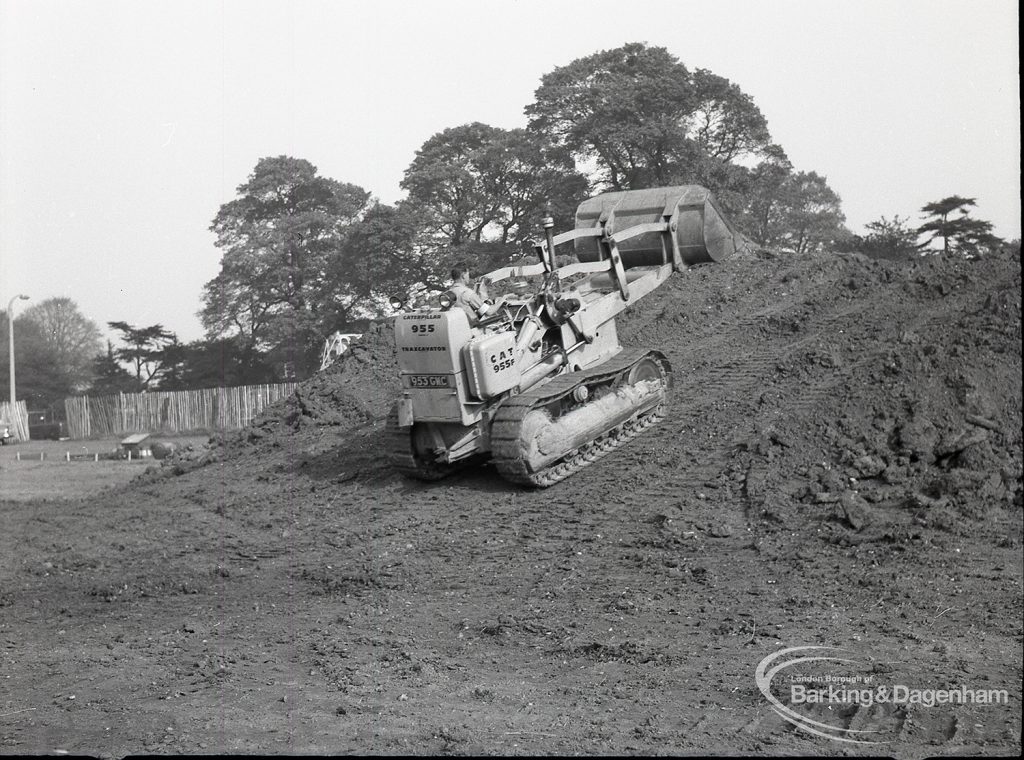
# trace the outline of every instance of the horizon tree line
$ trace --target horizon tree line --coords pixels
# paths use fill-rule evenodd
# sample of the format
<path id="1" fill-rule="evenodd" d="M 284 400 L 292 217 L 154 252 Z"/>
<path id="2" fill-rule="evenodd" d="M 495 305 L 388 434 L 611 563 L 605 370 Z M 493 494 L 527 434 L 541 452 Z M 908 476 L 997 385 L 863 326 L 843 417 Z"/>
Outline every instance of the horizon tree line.
<path id="1" fill-rule="evenodd" d="M 468 259 L 482 272 L 526 255 L 545 215 L 551 213 L 560 229 L 571 227 L 577 203 L 599 192 L 681 184 L 708 186 L 737 228 L 762 248 L 784 252 L 858 251 L 873 256 L 906 260 L 940 246 L 944 255 L 978 256 L 1003 244 L 987 222 L 969 216 L 977 199 L 951 196 L 923 206 L 924 222 L 915 228 L 899 215 L 870 223 L 864 236 L 853 235 L 846 227 L 839 197 L 816 171 L 798 171 L 772 137 L 763 113 L 739 86 L 705 69 L 690 70 L 664 48 L 632 43 L 575 60 L 544 75 L 531 103 L 525 106 L 526 127 L 506 130 L 477 122 L 447 128 L 425 140 L 405 171 L 401 185 L 407 196 L 390 206 L 357 185 L 322 176 L 309 160 L 287 156 L 261 158 L 234 198 L 221 206 L 209 227 L 221 252 L 220 272 L 203 287 L 199 316 L 207 335 L 186 345 L 162 325 L 137 326 L 121 320 L 108 323 L 120 342 L 102 344 L 99 330 L 69 298 L 51 299 L 28 309 L 16 320 L 19 384 L 40 405 L 76 393 L 116 393 L 275 382 L 289 369 L 295 377 L 306 377 L 315 369 L 324 338 L 335 330 L 356 331 L 389 314 L 388 295 L 401 290 L 416 298 L 444 290 L 452 262 Z"/>

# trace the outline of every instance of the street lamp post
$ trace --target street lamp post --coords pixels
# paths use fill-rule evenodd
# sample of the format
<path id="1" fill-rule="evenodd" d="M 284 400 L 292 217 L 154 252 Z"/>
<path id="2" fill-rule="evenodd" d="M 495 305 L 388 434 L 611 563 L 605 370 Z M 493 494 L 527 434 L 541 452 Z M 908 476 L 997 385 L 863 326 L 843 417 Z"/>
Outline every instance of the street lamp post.
<path id="1" fill-rule="evenodd" d="M 15 388 L 15 363 L 14 340 L 14 326 L 13 309 L 15 300 L 28 300 L 29 296 L 23 294 L 19 294 L 11 298 L 7 312 L 9 327 L 9 378 L 10 400 L 10 414 L 15 415 L 15 409 L 16 397 Z"/>

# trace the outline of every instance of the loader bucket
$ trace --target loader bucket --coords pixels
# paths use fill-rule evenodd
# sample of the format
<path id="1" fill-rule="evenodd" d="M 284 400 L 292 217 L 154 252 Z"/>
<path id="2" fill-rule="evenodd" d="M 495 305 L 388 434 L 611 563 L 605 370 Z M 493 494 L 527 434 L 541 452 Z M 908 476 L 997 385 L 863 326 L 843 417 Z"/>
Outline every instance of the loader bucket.
<path id="1" fill-rule="evenodd" d="M 683 263 L 689 265 L 721 261 L 734 253 L 743 243 L 743 236 L 732 227 L 719 210 L 709 190 L 696 184 L 662 188 L 611 192 L 596 196 L 581 203 L 576 212 L 576 229 L 604 226 L 608 235 L 636 225 L 669 221 L 678 225 L 675 233 Z M 625 268 L 666 264 L 662 233 L 651 232 L 619 242 L 618 248 Z M 597 238 L 587 237 L 575 240 L 576 257 L 583 263 L 602 259 L 601 246 Z"/>

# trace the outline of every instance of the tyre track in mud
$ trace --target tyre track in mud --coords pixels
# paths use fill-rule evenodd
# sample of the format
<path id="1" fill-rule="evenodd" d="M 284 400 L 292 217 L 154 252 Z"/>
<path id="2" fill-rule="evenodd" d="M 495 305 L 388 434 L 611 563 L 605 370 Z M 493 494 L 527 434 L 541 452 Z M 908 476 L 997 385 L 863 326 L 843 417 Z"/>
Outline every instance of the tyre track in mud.
<path id="1" fill-rule="evenodd" d="M 869 306 L 858 306 L 823 315 L 793 340 L 763 341 L 737 356 L 737 347 L 748 343 L 750 331 L 758 331 L 764 313 L 777 313 L 778 306 L 738 319 L 733 327 L 691 344 L 687 352 L 692 355 L 724 355 L 724 360 L 695 367 L 684 364 L 673 356 L 677 385 L 666 420 L 634 444 L 649 452 L 678 449 L 680 441 L 692 460 L 678 471 L 668 470 L 658 483 L 641 489 L 640 493 L 656 502 L 671 494 L 686 490 L 697 491 L 715 481 L 728 461 L 730 450 L 743 441 L 737 440 L 722 441 L 701 436 L 710 421 L 722 416 L 750 415 L 751 429 L 761 406 L 761 397 L 770 390 L 785 395 L 798 394 L 797 409 L 803 414 L 817 406 L 845 378 L 837 373 L 829 382 L 802 389 L 778 388 L 774 369 L 802 347 L 811 343 L 830 330 L 863 314 Z"/>
<path id="2" fill-rule="evenodd" d="M 706 271 L 674 287 L 692 303 L 639 304 L 641 324 L 623 329 L 624 340 L 667 351 L 678 380 L 666 419 L 600 462 L 545 491 L 523 490 L 506 483 L 487 465 L 428 486 L 398 478 L 385 465 L 382 421 L 356 428 L 277 423 L 227 462 L 150 485 L 143 500 L 127 490 L 115 496 L 117 510 L 93 509 L 96 531 L 111 527 L 104 540 L 78 539 L 74 514 L 63 523 L 79 575 L 32 579 L 2 611 L 34 625 L 92 587 L 116 589 L 118 579 L 162 579 L 148 599 L 124 593 L 108 604 L 90 597 L 63 625 L 76 644 L 45 660 L 47 700 L 73 675 L 79 699 L 60 707 L 61 721 L 82 731 L 79 751 L 230 751 L 474 753 L 672 753 L 843 754 L 847 748 L 797 732 L 771 710 L 752 682 L 755 663 L 783 645 L 824 642 L 862 647 L 912 683 L 935 686 L 957 672 L 1000 685 L 1019 675 L 1019 642 L 1000 627 L 1020 613 L 1015 548 L 933 530 L 914 541 L 855 534 L 830 505 L 779 505 L 779 480 L 802 459 L 832 455 L 813 437 L 816 425 L 833 422 L 851 382 L 895 346 L 901 329 L 926 333 L 965 313 L 975 295 L 894 299 L 862 289 L 853 297 L 840 287 L 850 266 L 829 263 L 778 299 L 769 288 L 782 265 L 739 262 L 732 271 L 758 274 L 750 293 L 728 292 L 735 278 Z M 885 755 L 1014 748 L 1020 727 L 977 709 L 954 715 L 947 709 L 909 713 Z M 49 742 L 53 729 L 23 712 L 3 729 L 13 740 Z M 898 715 L 852 711 L 844 726 L 895 728 Z M 107 716 L 132 717 L 139 739 L 121 728 L 117 742 L 97 728 Z M 107 654 L 103 621 L 123 638 Z M 103 684 L 101 701 L 85 704 L 89 683 Z M 39 537 L 29 557 L 41 563 L 49 543 Z M 797 454 L 781 444 L 804 435 Z"/>
<path id="3" fill-rule="evenodd" d="M 832 346 L 845 330 L 879 306 L 871 301 L 840 304 L 826 311 L 818 307 L 793 335 L 765 333 L 761 319 L 788 313 L 779 303 L 689 342 L 670 357 L 680 379 L 669 418 L 624 449 L 566 483 L 544 492 L 513 493 L 515 498 L 489 500 L 481 515 L 460 515 L 473 534 L 462 533 L 463 557 L 473 570 L 456 581 L 465 594 L 460 610 L 477 612 L 465 619 L 465 634 L 511 650 L 520 665 L 517 674 L 545 683 L 558 660 L 631 670 L 629 691 L 635 710 L 621 710 L 619 730 L 635 719 L 640 734 L 659 735 L 652 725 L 672 725 L 671 705 L 687 696 L 673 684 L 698 681 L 705 670 L 718 671 L 719 682 L 747 696 L 740 702 L 757 715 L 757 698 L 750 685 L 751 656 L 745 652 L 764 636 L 808 640 L 807 632 L 833 639 L 853 618 L 814 621 L 779 602 L 780 614 L 759 620 L 745 612 L 744 598 L 771 597 L 782 587 L 794 598 L 813 598 L 818 590 L 832 587 L 820 573 L 832 574 L 831 564 L 805 566 L 801 577 L 794 582 L 790 559 L 795 551 L 745 512 L 744 502 L 751 498 L 748 471 L 742 487 L 715 493 L 734 447 L 756 432 L 756 425 L 791 416 L 809 416 L 840 392 L 851 371 L 878 359 L 892 344 L 893 335 L 880 335 L 870 353 L 848 357 L 862 344 Z M 794 746 L 791 727 L 779 719 L 757 720 L 753 723 L 716 720 L 702 724 L 703 737 L 693 743 L 679 730 L 659 733 L 670 745 L 707 747 L 739 730 L 752 748 L 759 742 Z M 465 511 L 474 491 L 496 475 L 487 469 L 441 489 L 437 509 Z M 839 362 L 795 382 L 775 375 L 778 367 L 820 350 L 839 352 Z M 943 324 L 946 317 L 921 316 L 921 303 L 912 299 L 891 316 L 885 329 L 926 329 Z M 605 704 L 615 696 L 600 679 L 577 681 L 577 694 L 589 694 L 592 705 Z M 425 567 L 417 591 L 429 595 L 438 588 Z M 507 615 L 490 613 L 488 599 L 511 602 Z M 723 361 L 687 362 L 679 358 L 685 356 L 723 356 Z M 855 713 L 850 719 L 867 726 L 866 717 Z M 663 679 L 665 665 L 672 667 L 673 679 Z M 652 697 L 651 684 L 657 684 L 661 697 Z M 686 663 L 695 656 L 702 664 L 695 668 Z M 579 727 L 585 737 L 601 733 Z M 811 551 L 803 538 L 797 551 Z M 764 335 L 753 346 L 750 333 Z M 708 625 L 711 637 L 698 631 Z"/>
<path id="4" fill-rule="evenodd" d="M 625 452 L 596 471 L 579 476 L 583 490 L 580 497 L 601 495 L 605 505 L 620 479 L 628 480 L 634 502 L 653 508 L 686 501 L 688 509 L 676 514 L 677 519 L 710 520 L 711 536 L 728 537 L 736 529 L 727 525 L 721 531 L 722 517 L 694 508 L 715 483 L 728 459 L 728 448 L 737 442 L 695 440 L 684 443 L 682 449 L 691 459 L 676 469 L 662 469 L 661 478 L 651 484 L 630 476 L 633 470 L 616 459 L 630 459 L 634 463 L 656 461 L 659 450 L 679 450 L 680 433 L 698 431 L 727 407 L 734 415 L 739 407 L 755 416 L 759 405 L 759 391 L 778 390 L 791 414 L 806 416 L 818 409 L 848 382 L 850 370 L 879 360 L 891 342 L 882 340 L 881 347 L 850 362 L 844 361 L 839 370 L 797 388 L 775 388 L 773 368 L 868 312 L 872 304 L 862 304 L 823 315 L 807 326 L 795 339 L 760 345 L 740 359 L 730 359 L 682 374 L 686 385 L 707 389 L 704 400 L 692 403 L 676 401 L 674 410 L 662 424 L 634 443 L 635 456 L 629 457 Z M 905 713 L 884 707 L 872 711 L 860 710 L 852 712 L 843 727 L 879 731 L 899 741 L 930 733 L 946 742 L 955 735 L 941 729 L 955 719 L 950 713 L 932 714 L 916 728 L 914 737 L 908 737 L 904 730 Z M 722 547 L 731 558 L 718 564 L 705 562 L 704 572 L 710 563 L 712 578 L 745 577 L 766 571 L 762 562 L 747 563 L 749 552 L 743 552 L 745 538 Z M 900 329 L 921 330 L 942 326 L 948 317 L 920 314 L 920 304 L 912 303 L 895 316 L 891 323 Z M 739 728 L 753 740 L 774 743 L 793 731 L 790 725 L 776 718 Z M 742 331 L 758 324 L 758 314 L 738 323 L 733 334 L 721 334 L 693 344 L 693 352 L 698 354 L 734 343 L 742 345 Z M 657 581 L 660 556 L 641 559 L 646 569 L 645 581 Z M 708 596 L 703 599 L 708 605 L 721 606 L 721 601 Z M 732 592 L 743 591 L 744 582 L 732 583 Z M 744 521 L 734 512 L 731 516 L 733 525 Z M 748 584 L 746 592 L 757 593 L 756 584 Z M 814 577 L 803 579 L 805 585 L 814 587 Z M 751 641 L 756 635 L 756 627 L 751 626 Z M 701 494 L 697 501 L 688 495 L 694 493 Z M 604 655 L 614 657 L 609 649 Z"/>
<path id="5" fill-rule="evenodd" d="M 656 528 L 637 537 L 637 529 L 685 490 L 686 481 L 669 478 L 643 486 L 630 476 L 630 467 L 608 462 L 583 473 L 567 484 L 542 492 L 515 492 L 495 500 L 483 513 L 461 515 L 461 551 L 444 550 L 436 540 L 426 545 L 432 555 L 446 558 L 461 555 L 471 568 L 471 578 L 445 578 L 465 590 L 461 610 L 476 610 L 464 622 L 466 638 L 485 636 L 515 650 L 520 675 L 530 675 L 532 662 L 535 682 L 544 682 L 555 661 L 564 657 L 609 668 L 623 663 L 643 671 L 629 690 L 635 696 L 651 691 L 647 681 L 660 683 L 655 671 L 681 656 L 665 644 L 643 644 L 659 638 L 659 628 L 648 622 L 627 625 L 626 639 L 605 636 L 623 624 L 623 613 L 661 609 L 663 599 L 674 597 L 678 584 L 707 576 L 707 569 L 698 565 L 694 574 L 689 562 L 663 556 L 667 547 L 673 555 L 678 542 L 688 540 Z M 727 364 L 718 371 L 731 377 L 727 398 L 740 398 L 760 381 L 773 356 L 764 351 L 759 368 L 748 363 L 737 373 Z M 460 487 L 442 486 L 430 495 L 437 498 L 435 510 L 466 511 L 458 496 L 469 497 Z M 617 453 L 615 459 L 635 459 L 637 446 L 646 451 L 657 447 L 658 427 L 625 452 Z M 427 568 L 417 569 L 417 592 L 429 598 L 440 591 Z M 530 612 L 504 616 L 488 611 L 488 599 L 513 601 L 516 609 Z M 715 474 L 719 461 L 705 461 L 701 472 L 688 468 L 685 477 L 699 481 Z M 430 522 L 406 536 L 420 544 L 430 540 Z M 604 690 L 596 683 L 577 691 L 601 703 Z M 483 475 L 462 478 L 471 486 L 494 474 L 485 470 Z M 717 603 L 709 593 L 697 596 L 707 607 Z M 590 622 L 585 628 L 565 623 L 582 618 Z M 650 714 L 623 718 L 641 724 Z M 540 646 L 544 654 L 538 662 L 535 651 Z M 628 482 L 629 494 L 623 493 L 623 481 Z M 550 635 L 561 637 L 552 646 Z M 423 620 L 424 628 L 436 627 Z"/>
<path id="6" fill-rule="evenodd" d="M 668 418 L 624 449 L 547 491 L 520 491 L 501 482 L 490 467 L 426 488 L 412 485 L 394 493 L 386 480 L 376 481 L 381 506 L 368 554 L 380 561 L 409 545 L 400 585 L 370 596 L 389 633 L 374 638 L 376 650 L 405 647 L 440 686 L 396 672 L 392 681 L 379 668 L 376 687 L 407 688 L 411 701 L 421 694 L 439 695 L 462 722 L 452 725 L 440 709 L 421 708 L 422 719 L 459 751 L 470 751 L 512 734 L 538 751 L 598 747 L 627 751 L 641 747 L 705 749 L 720 745 L 753 752 L 767 745 L 792 750 L 806 746 L 781 719 L 772 719 L 752 685 L 752 665 L 777 641 L 837 640 L 863 614 L 848 608 L 823 616 L 813 601 L 823 592 L 839 600 L 832 561 L 807 563 L 794 575 L 793 552 L 820 557 L 820 539 L 793 538 L 804 526 L 763 524 L 747 502 L 755 501 L 745 459 L 739 472 L 727 470 L 738 446 L 757 434 L 757 425 L 786 424 L 787 416 L 810 415 L 842 385 L 849 356 L 794 381 L 777 367 L 827 355 L 836 333 L 869 314 L 873 302 L 840 301 L 826 308 L 794 298 L 714 320 L 668 353 L 680 379 Z M 698 729 L 680 716 L 680 710 L 714 710 Z M 365 682 L 349 686 L 349 700 L 374 699 Z M 779 316 L 799 318 L 796 333 L 779 332 Z M 903 304 L 895 323 L 910 321 L 921 304 Z M 658 328 L 648 346 L 661 349 Z M 493 707 L 517 717 L 503 722 Z M 365 658 L 380 657 L 364 645 Z"/>

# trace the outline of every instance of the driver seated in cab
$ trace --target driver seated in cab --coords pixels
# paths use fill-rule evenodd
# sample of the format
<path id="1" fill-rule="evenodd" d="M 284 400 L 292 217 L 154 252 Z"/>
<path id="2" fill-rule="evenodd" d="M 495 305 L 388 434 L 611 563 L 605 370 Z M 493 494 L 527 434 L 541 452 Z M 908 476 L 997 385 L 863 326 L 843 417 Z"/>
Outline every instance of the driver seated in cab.
<path id="1" fill-rule="evenodd" d="M 505 303 L 507 297 L 503 296 L 497 303 L 485 299 L 471 285 L 472 281 L 470 268 L 464 264 L 457 264 L 451 271 L 452 286 L 448 289 L 447 294 L 451 297 L 453 304 L 462 308 L 469 318 L 470 326 L 478 325 L 480 320 L 492 315 Z"/>

